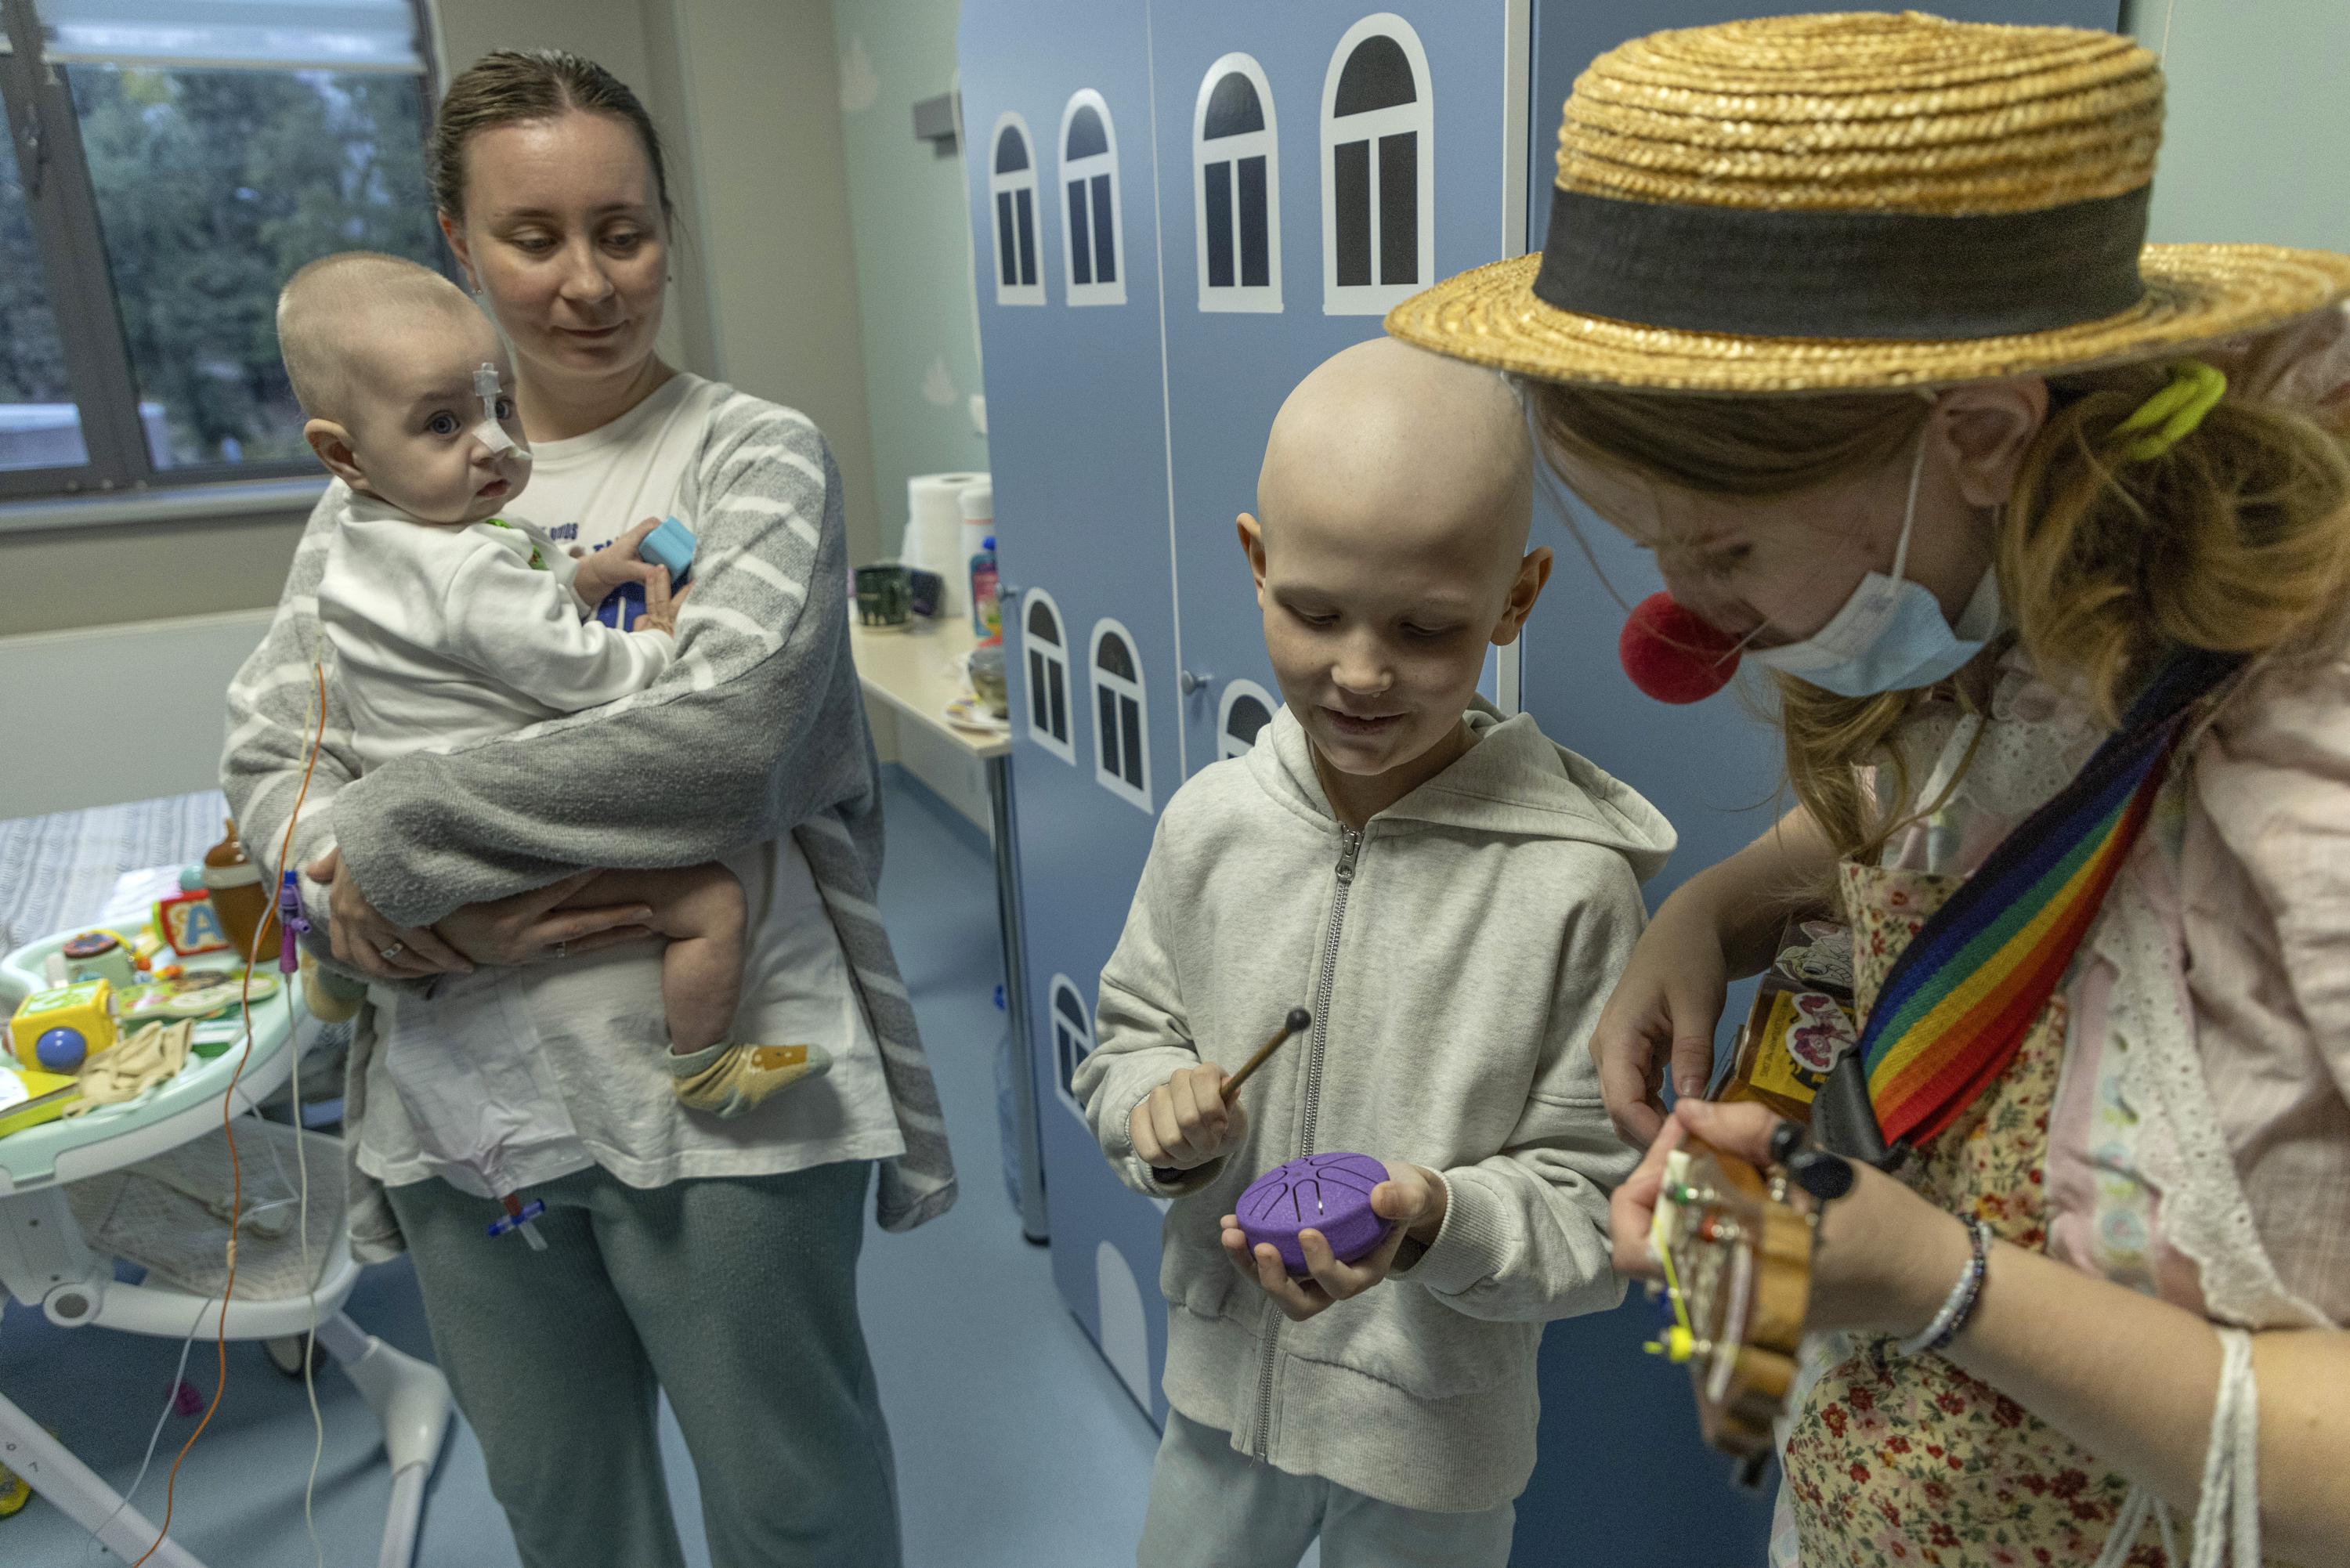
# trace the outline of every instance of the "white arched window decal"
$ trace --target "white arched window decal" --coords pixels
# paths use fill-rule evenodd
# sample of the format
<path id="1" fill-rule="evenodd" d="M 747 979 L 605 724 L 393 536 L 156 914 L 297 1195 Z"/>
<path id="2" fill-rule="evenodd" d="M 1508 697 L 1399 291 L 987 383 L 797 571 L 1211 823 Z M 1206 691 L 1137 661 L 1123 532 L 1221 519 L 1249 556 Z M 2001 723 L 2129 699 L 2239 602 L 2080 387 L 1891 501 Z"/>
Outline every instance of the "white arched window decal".
<path id="1" fill-rule="evenodd" d="M 1095 625 L 1088 657 L 1096 710 L 1097 742 L 1096 763 L 1097 783 L 1149 813 L 1154 809 L 1149 783 L 1148 711 L 1144 685 L 1131 635 L 1119 622 L 1105 618 Z"/>
<path id="2" fill-rule="evenodd" d="M 1065 109 L 1060 130 L 1060 178 L 1065 209 L 1064 250 L 1067 304 L 1074 306 L 1119 305 L 1126 302 L 1119 185 L 1115 131 L 1107 106 L 1099 92 L 1087 88 L 1073 95 Z"/>
<path id="3" fill-rule="evenodd" d="M 1046 302 L 1039 263 L 1037 182 L 1033 144 L 1025 123 L 1018 114 L 1007 111 L 998 119 L 992 136 L 989 183 L 998 305 L 1042 305 Z"/>
<path id="4" fill-rule="evenodd" d="M 1048 986 L 1050 1027 L 1053 1038 L 1055 1086 L 1061 1099 L 1081 1121 L 1085 1119 L 1085 1106 L 1075 1091 L 1074 1077 L 1077 1066 L 1094 1048 L 1091 1018 L 1080 992 L 1066 974 L 1054 974 Z"/>
<path id="5" fill-rule="evenodd" d="M 1218 722 L 1218 756 L 1225 760 L 1244 755 L 1254 746 L 1260 732 L 1270 722 L 1280 703 L 1262 687 L 1244 680 L 1233 680 L 1227 684 L 1220 701 Z"/>
<path id="6" fill-rule="evenodd" d="M 1031 740 L 1068 763 L 1075 764 L 1066 635 L 1056 603 L 1047 592 L 1032 588 L 1023 594 L 1020 621 L 1027 685 L 1028 731 Z"/>
<path id="7" fill-rule="evenodd" d="M 1194 140 L 1195 224 L 1199 307 L 1201 311 L 1275 312 L 1282 310 L 1280 197 L 1276 124 L 1273 94 L 1261 66 L 1246 53 L 1232 53 L 1217 59 L 1202 79 L 1195 108 Z"/>
<path id="8" fill-rule="evenodd" d="M 1361 19 L 1343 36 L 1327 69 L 1322 103 L 1320 170 L 1325 313 L 1336 315 L 1380 315 L 1434 280 L 1432 99 L 1428 60 L 1414 29 L 1399 16 L 1382 12 Z"/>

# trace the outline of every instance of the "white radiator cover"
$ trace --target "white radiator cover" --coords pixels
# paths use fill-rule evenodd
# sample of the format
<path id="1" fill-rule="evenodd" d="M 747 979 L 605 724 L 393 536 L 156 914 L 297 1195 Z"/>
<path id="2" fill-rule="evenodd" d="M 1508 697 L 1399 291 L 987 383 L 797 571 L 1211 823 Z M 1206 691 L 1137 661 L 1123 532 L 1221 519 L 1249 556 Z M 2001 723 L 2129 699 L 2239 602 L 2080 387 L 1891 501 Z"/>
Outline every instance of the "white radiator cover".
<path id="1" fill-rule="evenodd" d="M 274 611 L 257 609 L 0 638 L 0 818 L 30 815 L 217 788 L 226 689 L 234 673 L 262 639 Z"/>

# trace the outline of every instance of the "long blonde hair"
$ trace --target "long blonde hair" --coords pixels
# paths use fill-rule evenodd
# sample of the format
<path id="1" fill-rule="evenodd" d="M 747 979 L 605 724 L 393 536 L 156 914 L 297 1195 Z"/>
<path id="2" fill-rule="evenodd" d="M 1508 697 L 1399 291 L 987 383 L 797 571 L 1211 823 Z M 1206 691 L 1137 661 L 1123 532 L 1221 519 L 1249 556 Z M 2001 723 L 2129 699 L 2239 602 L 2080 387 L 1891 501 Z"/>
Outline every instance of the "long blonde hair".
<path id="1" fill-rule="evenodd" d="M 2230 395 L 2163 456 L 2125 462 L 2114 429 L 2168 379 L 2166 364 L 2136 364 L 2051 379 L 2047 420 L 2027 451 L 1995 534 L 1999 588 L 2020 642 L 2044 674 L 2078 682 L 2109 724 L 2161 657 L 2181 646 L 2249 655 L 2303 649 L 2334 626 L 2350 602 L 2350 451 L 2339 436 L 2285 407 Z M 1707 494 L 1764 497 L 1844 479 L 1906 455 L 1931 408 L 1906 393 L 1737 399 L 1639 393 L 1528 381 L 1523 386 L 1547 450 Z M 1909 782 L 1891 733 L 1928 693 L 1906 691 L 1848 700 L 1785 675 L 1775 676 L 1789 784 L 1843 855 L 1873 854 L 1907 818 L 1879 813 L 1858 772 L 1868 765 L 1894 769 L 1894 800 L 1909 800 Z"/>

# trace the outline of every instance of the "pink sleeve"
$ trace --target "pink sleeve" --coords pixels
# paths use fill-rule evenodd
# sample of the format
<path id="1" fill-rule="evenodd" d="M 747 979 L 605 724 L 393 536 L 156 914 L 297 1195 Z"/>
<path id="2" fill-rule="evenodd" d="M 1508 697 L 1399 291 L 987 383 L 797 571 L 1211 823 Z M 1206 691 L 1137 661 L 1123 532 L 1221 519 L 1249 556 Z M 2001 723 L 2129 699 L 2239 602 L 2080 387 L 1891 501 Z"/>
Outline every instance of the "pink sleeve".
<path id="1" fill-rule="evenodd" d="M 2194 786 L 2210 825 L 2272 925 L 2285 987 L 2339 1093 L 2350 1100 L 2350 659 L 2339 658 L 2261 670 L 2230 702 L 2196 753 Z"/>

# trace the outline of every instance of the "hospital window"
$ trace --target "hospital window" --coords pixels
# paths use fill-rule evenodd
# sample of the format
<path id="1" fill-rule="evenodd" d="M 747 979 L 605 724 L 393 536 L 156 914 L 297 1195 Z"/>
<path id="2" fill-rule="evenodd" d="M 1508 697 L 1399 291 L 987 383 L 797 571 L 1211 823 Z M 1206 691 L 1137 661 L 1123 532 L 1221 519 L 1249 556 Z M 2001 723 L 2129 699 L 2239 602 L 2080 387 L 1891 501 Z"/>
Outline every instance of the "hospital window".
<path id="1" fill-rule="evenodd" d="M 1282 308 L 1277 131 L 1272 93 L 1261 67 L 1249 55 L 1235 53 L 1219 58 L 1203 78 L 1194 110 L 1195 223 L 1200 310 L 1276 312 Z"/>
<path id="2" fill-rule="evenodd" d="M 1094 1048 L 1091 1022 L 1084 1002 L 1073 982 L 1065 975 L 1055 974 L 1050 982 L 1051 1002 L 1050 1010 L 1057 1085 L 1062 1100 L 1083 1120 L 1085 1106 L 1075 1091 L 1074 1077 L 1078 1065 Z"/>
<path id="3" fill-rule="evenodd" d="M 991 223 L 995 253 L 996 298 L 998 305 L 1042 305 L 1046 301 L 1038 265 L 1037 221 L 1037 182 L 1031 140 L 1024 121 L 1016 114 L 1007 112 L 998 119 L 994 131 L 990 181 Z"/>
<path id="4" fill-rule="evenodd" d="M 1148 738 L 1144 684 L 1134 657 L 1131 637 L 1118 622 L 1105 619 L 1095 627 L 1092 653 L 1093 680 L 1097 720 L 1097 779 L 1106 789 L 1149 813 L 1154 809 L 1149 785 Z"/>
<path id="5" fill-rule="evenodd" d="M 1107 105 L 1099 92 L 1084 88 L 1071 97 L 1063 117 L 1061 179 L 1067 211 L 1063 244 L 1068 303 L 1073 306 L 1125 304 L 1125 284 L 1119 263 L 1120 214 L 1116 134 Z"/>
<path id="6" fill-rule="evenodd" d="M 1381 314 L 1433 280 L 1433 116 L 1427 59 L 1415 32 L 1397 16 L 1383 15 L 1360 21 L 1343 36 L 1326 76 L 1322 126 L 1322 208 L 1326 314 Z"/>
<path id="7" fill-rule="evenodd" d="M 1026 669 L 1028 734 L 1037 744 L 1074 765 L 1066 644 L 1057 606 L 1048 594 L 1037 588 L 1025 591 L 1023 638 Z"/>
<path id="8" fill-rule="evenodd" d="M 11 0 L 0 5 L 0 500 L 317 474 L 275 343 L 274 313 L 278 286 L 300 265 L 334 251 L 374 248 L 444 268 L 422 157 L 432 94 L 419 0 L 340 0 L 335 5 L 272 7 L 231 0 Z"/>

